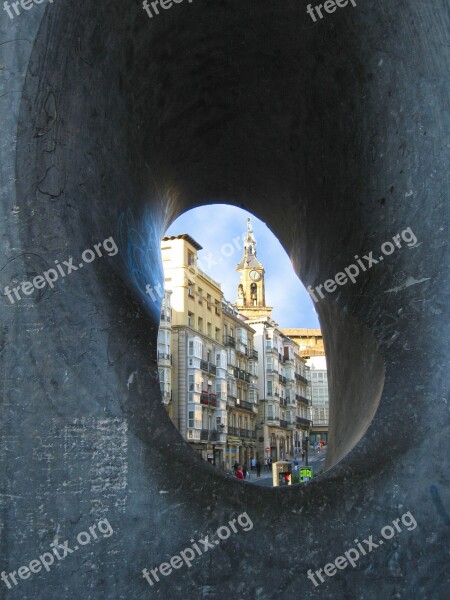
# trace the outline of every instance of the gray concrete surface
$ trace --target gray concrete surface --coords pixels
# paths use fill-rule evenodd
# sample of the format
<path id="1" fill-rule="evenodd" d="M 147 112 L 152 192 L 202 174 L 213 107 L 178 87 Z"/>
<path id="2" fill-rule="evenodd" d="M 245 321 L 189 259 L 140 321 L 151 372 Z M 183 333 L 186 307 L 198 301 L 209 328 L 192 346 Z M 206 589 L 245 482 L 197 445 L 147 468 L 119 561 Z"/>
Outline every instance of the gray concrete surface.
<path id="1" fill-rule="evenodd" d="M 11 573 L 46 551 L 53 540 L 72 540 L 106 515 L 115 535 L 83 547 L 50 570 L 20 581 L 15 589 L 0 588 L 5 597 L 29 599 L 257 599 L 447 599 L 449 581 L 447 553 L 449 519 L 448 349 L 448 4 L 442 0 L 380 0 L 337 11 L 314 25 L 298 0 L 182 3 L 150 20 L 139 3 L 58 1 L 34 7 L 12 21 L 2 13 L 0 34 L 1 186 L 1 288 L 32 277 L 72 256 L 77 264 L 82 251 L 113 235 L 120 253 L 100 259 L 14 304 L 1 297 L 0 569 Z M 245 208 L 267 223 L 283 244 L 304 284 L 318 285 L 409 226 L 418 238 L 416 247 L 402 249 L 317 304 L 329 360 L 332 426 L 327 459 L 329 470 L 306 487 L 274 490 L 239 484 L 198 460 L 168 421 L 160 401 L 155 348 L 159 309 L 143 293 L 144 284 L 156 285 L 161 277 L 159 241 L 168 223 L 190 207 L 225 201 Z M 187 568 L 176 570 L 152 588 L 142 577 L 142 569 L 156 566 L 245 510 L 255 523 L 252 531 L 234 535 Z M 399 533 L 384 546 L 315 588 L 305 574 L 324 566 L 358 540 L 377 532 L 409 510 L 419 525 L 414 531 Z M 423 453 L 431 438 L 440 440 L 440 453 Z"/>

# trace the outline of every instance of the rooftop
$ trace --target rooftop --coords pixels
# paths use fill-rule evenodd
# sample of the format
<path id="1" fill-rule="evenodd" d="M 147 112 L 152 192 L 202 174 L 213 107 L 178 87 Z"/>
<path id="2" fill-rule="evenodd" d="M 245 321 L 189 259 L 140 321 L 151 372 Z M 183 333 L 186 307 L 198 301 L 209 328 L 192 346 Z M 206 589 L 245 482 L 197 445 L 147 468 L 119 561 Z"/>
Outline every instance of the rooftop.
<path id="1" fill-rule="evenodd" d="M 168 237 L 166 236 L 162 238 L 162 241 L 170 241 L 178 239 L 181 239 L 186 241 L 192 245 L 196 250 L 202 250 L 203 248 L 200 244 L 193 239 L 189 234 L 181 234 L 177 236 L 170 236 Z"/>
<path id="2" fill-rule="evenodd" d="M 314 329 L 292 328 L 281 328 L 281 332 L 290 337 L 292 336 L 311 337 L 322 337 L 321 329 Z"/>

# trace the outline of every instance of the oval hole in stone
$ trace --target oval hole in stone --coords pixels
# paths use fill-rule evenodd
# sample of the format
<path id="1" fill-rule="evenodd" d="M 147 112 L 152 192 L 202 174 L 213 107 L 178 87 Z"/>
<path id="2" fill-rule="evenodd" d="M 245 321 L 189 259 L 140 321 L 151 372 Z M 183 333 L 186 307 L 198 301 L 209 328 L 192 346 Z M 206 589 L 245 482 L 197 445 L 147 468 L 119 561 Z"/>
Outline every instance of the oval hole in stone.
<path id="1" fill-rule="evenodd" d="M 367 429 L 376 411 L 384 380 L 384 370 L 369 335 L 364 344 L 371 347 L 371 360 L 362 360 L 377 375 L 369 403 L 359 403 L 359 411 L 351 401 L 347 410 L 344 393 L 352 370 L 358 370 L 359 354 L 352 353 L 347 362 L 339 368 L 341 376 L 327 378 L 327 368 L 315 305 L 293 269 L 291 261 L 278 240 L 266 225 L 250 213 L 231 205 L 208 205 L 189 210 L 173 222 L 161 243 L 165 288 L 158 340 L 158 362 L 162 401 L 171 420 L 185 441 L 206 461 L 227 472 L 232 472 L 233 463 L 246 464 L 252 480 L 271 487 L 270 469 L 264 466 L 268 458 L 292 462 L 293 484 L 298 481 L 297 474 L 307 457 L 301 454 L 308 445 L 308 461 L 316 475 L 324 471 L 326 450 L 330 440 L 332 453 L 327 460 L 327 467 L 332 466 L 354 446 Z M 329 439 L 328 385 L 337 391 L 338 404 L 331 408 L 331 418 L 338 421 L 334 431 L 339 440 Z M 261 462 L 261 480 L 250 467 L 252 457 Z M 349 320 L 355 340 L 364 328 Z M 313 444 L 321 440 L 326 443 L 325 450 L 315 450 Z M 152 290 L 154 297 L 162 295 L 162 288 Z M 335 320 L 330 325 L 331 339 L 333 330 L 338 324 Z M 353 382 L 349 390 L 357 393 Z M 340 410 L 347 418 L 339 419 Z"/>

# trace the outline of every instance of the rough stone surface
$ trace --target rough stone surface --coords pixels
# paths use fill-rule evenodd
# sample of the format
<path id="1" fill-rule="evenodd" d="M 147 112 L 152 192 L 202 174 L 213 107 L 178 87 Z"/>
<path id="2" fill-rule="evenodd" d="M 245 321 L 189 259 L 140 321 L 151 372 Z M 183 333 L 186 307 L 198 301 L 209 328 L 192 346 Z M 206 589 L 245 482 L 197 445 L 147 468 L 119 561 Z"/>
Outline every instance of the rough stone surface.
<path id="1" fill-rule="evenodd" d="M 22 581 L 10 593 L 0 580 L 1 594 L 23 599 L 244 599 L 447 599 L 449 523 L 448 266 L 448 4 L 443 0 L 379 0 L 341 9 L 313 24 L 300 0 L 180 3 L 150 20 L 139 2 L 57 2 L 36 6 L 12 20 L 2 13 L 0 34 L 1 184 L 1 286 L 31 278 L 72 256 L 76 265 L 83 250 L 113 235 L 121 251 L 115 256 L 101 258 L 12 305 L 4 295 L 1 300 L 0 569 L 12 572 L 48 550 L 51 541 L 70 541 L 106 515 L 115 534 L 82 547 L 49 570 Z M 320 284 L 372 249 L 376 258 L 383 243 L 410 226 L 419 241 L 415 247 L 404 247 L 317 305 L 329 357 L 332 427 L 328 472 L 306 487 L 274 490 L 251 487 L 225 477 L 195 457 L 169 422 L 160 403 L 155 347 L 159 308 L 146 300 L 143 287 L 161 280 L 159 240 L 169 222 L 189 208 L 214 201 L 240 205 L 266 222 L 283 244 L 304 284 Z M 240 532 L 151 588 L 141 575 L 142 569 L 156 566 L 246 510 L 255 524 L 252 532 Z M 381 529 L 410 510 L 419 527 L 403 532 L 316 588 L 306 577 L 307 569 L 317 570 L 369 535 L 378 541 Z"/>

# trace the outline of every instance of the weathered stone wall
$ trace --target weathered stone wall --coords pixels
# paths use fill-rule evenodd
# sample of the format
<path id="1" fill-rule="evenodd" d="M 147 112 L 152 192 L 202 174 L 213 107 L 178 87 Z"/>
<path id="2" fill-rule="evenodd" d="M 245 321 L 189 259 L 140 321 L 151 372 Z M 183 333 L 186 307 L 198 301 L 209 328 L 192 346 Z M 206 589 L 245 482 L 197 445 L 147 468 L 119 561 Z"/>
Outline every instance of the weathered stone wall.
<path id="1" fill-rule="evenodd" d="M 0 581 L 5 597 L 28 599 L 220 599 L 360 598 L 445 599 L 448 593 L 448 371 L 448 110 L 448 5 L 442 0 L 378 0 L 339 10 L 314 24 L 299 1 L 184 2 L 149 20 L 139 3 L 55 1 L 10 19 L 2 14 L 0 47 L 1 169 L 1 287 L 32 278 L 72 256 L 77 266 L 82 252 L 112 235 L 119 250 L 12 304 L 5 295 L 1 300 L 1 411 L 0 568 L 10 574 L 48 550 L 50 543 L 73 539 L 106 516 L 115 534 L 82 547 L 45 572 L 36 573 L 10 590 Z M 266 222 L 288 251 L 303 282 L 317 285 L 410 226 L 419 243 L 401 250 L 317 305 L 329 357 L 332 427 L 328 473 L 302 488 L 258 489 L 227 478 L 197 459 L 168 421 L 160 401 L 156 361 L 158 308 L 145 302 L 142 285 L 158 283 L 161 273 L 159 241 L 168 223 L 188 208 L 211 202 L 227 202 L 242 206 Z M 255 528 L 236 534 L 151 588 L 142 576 L 142 569 L 157 566 L 245 510 Z M 342 555 L 359 538 L 378 537 L 381 529 L 409 510 L 419 524 L 315 588 L 305 575 Z"/>

